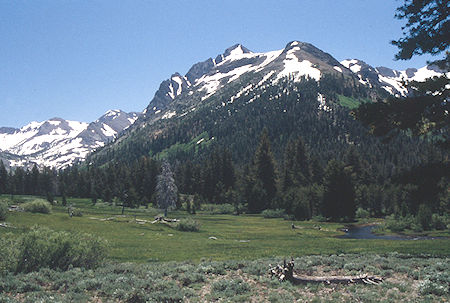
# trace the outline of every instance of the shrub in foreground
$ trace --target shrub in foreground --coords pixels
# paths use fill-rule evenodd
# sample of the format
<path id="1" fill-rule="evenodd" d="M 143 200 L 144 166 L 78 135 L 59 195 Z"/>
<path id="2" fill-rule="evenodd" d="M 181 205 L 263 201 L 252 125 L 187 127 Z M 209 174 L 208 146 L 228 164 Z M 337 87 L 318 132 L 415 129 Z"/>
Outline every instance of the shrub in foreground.
<path id="1" fill-rule="evenodd" d="M 190 218 L 185 218 L 187 219 L 182 219 L 177 223 L 176 228 L 177 230 L 182 231 L 194 232 L 199 231 L 199 223 L 196 221 Z"/>
<path id="2" fill-rule="evenodd" d="M 240 279 L 236 279 L 232 280 L 223 279 L 213 283 L 211 287 L 213 296 L 218 299 L 221 298 L 226 298 L 233 297 L 237 295 L 242 295 L 247 293 L 250 291 L 250 287 L 247 283 Z"/>
<path id="3" fill-rule="evenodd" d="M 3 237 L 0 237 L 0 275 L 6 272 L 11 272 L 15 271 L 17 264 L 17 258 L 18 254 L 17 243 L 12 234 L 7 234 Z M 1 289 L 0 292 L 1 294 Z"/>
<path id="4" fill-rule="evenodd" d="M 47 214 L 51 212 L 51 208 L 52 208 L 49 202 L 46 201 L 41 199 L 36 199 L 34 200 L 26 203 L 22 206 L 25 211 L 33 213 L 40 213 Z"/>
<path id="5" fill-rule="evenodd" d="M 81 267 L 89 269 L 97 267 L 103 261 L 106 256 L 106 242 L 96 237 L 82 233 L 61 231 L 57 232 L 43 227 L 34 227 L 28 232 L 16 239 L 11 236 L 1 239 L 2 244 L 8 244 L 8 260 L 0 259 L 0 269 L 18 272 L 30 272 L 45 268 L 65 270 L 71 267 Z"/>
<path id="6" fill-rule="evenodd" d="M 6 220 L 6 219 L 8 212 L 8 207 L 7 203 L 6 203 L 2 201 L 0 201 L 0 221 L 2 221 Z"/>

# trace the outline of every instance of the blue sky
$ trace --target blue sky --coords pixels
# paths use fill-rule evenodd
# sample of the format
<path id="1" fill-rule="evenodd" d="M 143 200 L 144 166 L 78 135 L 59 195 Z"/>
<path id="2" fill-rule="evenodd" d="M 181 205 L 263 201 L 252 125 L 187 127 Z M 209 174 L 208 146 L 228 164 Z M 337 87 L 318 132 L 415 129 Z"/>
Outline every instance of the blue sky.
<path id="1" fill-rule="evenodd" d="M 385 66 L 398 69 L 424 66 L 431 57 L 417 57 L 409 61 L 393 61 L 397 49 L 388 42 L 401 37 L 403 21 L 394 19 L 395 8 L 401 5 L 403 1 L 373 0 L 349 0 L 237 1 L 200 0 L 190 1 L 127 1 L 102 0 L 84 1 L 52 0 L 40 1 L 0 0 L 0 126 L 20 127 L 32 121 L 40 121 L 54 117 L 89 122 L 96 119 L 109 109 L 121 109 L 127 111 L 142 111 L 148 104 L 161 82 L 175 72 L 186 73 L 192 64 L 217 55 L 233 44 L 240 43 L 253 51 L 262 52 L 284 48 L 289 41 L 296 40 L 308 42 L 329 53 L 337 59 L 358 58 L 374 66 Z"/>

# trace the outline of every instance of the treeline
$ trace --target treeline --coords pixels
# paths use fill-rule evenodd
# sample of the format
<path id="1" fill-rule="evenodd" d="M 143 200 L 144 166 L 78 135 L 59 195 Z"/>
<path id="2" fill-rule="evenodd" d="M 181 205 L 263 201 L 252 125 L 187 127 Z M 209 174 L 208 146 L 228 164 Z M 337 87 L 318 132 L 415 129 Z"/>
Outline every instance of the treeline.
<path id="1" fill-rule="evenodd" d="M 368 215 L 378 217 L 393 214 L 397 216 L 416 215 L 421 205 L 434 213 L 444 214 L 450 207 L 448 190 L 449 167 L 448 162 L 427 164 L 384 181 L 374 174 L 370 164 L 364 161 L 354 146 L 350 146 L 345 152 L 342 160 L 331 159 L 325 166 L 309 152 L 309 148 L 301 137 L 293 138 L 288 142 L 284 152 L 284 160 L 280 163 L 276 161 L 271 149 L 271 143 L 266 129 L 261 136 L 258 146 L 250 163 L 245 164 L 242 168 L 235 169 L 227 150 L 216 150 L 206 161 L 196 164 L 189 161 L 179 165 L 176 174 L 180 191 L 184 193 L 196 194 L 201 199 L 210 203 L 231 203 L 237 207 L 243 204 L 246 212 L 257 213 L 267 209 L 282 209 L 288 214 L 298 219 L 308 219 L 317 216 L 335 220 L 352 220 L 358 208 L 365 211 Z"/>
<path id="2" fill-rule="evenodd" d="M 114 199 L 128 207 L 136 207 L 153 203 L 155 199 L 156 179 L 160 171 L 160 163 L 150 158 L 143 157 L 140 159 L 130 164 L 120 163 L 113 163 L 101 168 L 88 166 L 83 168 L 76 166 L 70 167 L 64 170 L 57 171 L 54 169 L 44 168 L 40 170 L 35 166 L 30 170 L 24 170 L 20 167 L 8 173 L 5 168 L 0 160 L 0 194 L 8 194 L 17 195 L 22 194 L 44 196 L 51 202 L 54 196 L 70 197 L 91 198 L 94 204 L 99 199 L 110 203 Z"/>
<path id="3" fill-rule="evenodd" d="M 325 74 L 320 82 L 306 78 L 298 83 L 287 79 L 276 84 L 268 83 L 248 90 L 237 98 L 234 94 L 250 84 L 239 84 L 210 97 L 207 102 L 198 105 L 194 111 L 182 116 L 183 110 L 176 110 L 180 115 L 170 119 L 163 119 L 153 124 L 137 125 L 127 133 L 126 137 L 114 142 L 88 157 L 87 162 L 99 166 L 116 161 L 133 162 L 143 156 L 166 157 L 171 161 L 187 161 L 200 162 L 211 153 L 214 148 L 227 149 L 232 153 L 234 163 L 240 167 L 251 161 L 261 133 L 265 126 L 268 130 L 274 156 L 277 161 L 282 161 L 284 150 L 290 139 L 301 135 L 313 154 L 324 166 L 332 159 L 343 160 L 344 154 L 349 145 L 354 145 L 363 159 L 371 164 L 371 169 L 386 179 L 403 170 L 408 169 L 426 161 L 431 150 L 435 150 L 427 142 L 406 135 L 394 136 L 388 144 L 382 144 L 381 140 L 370 135 L 367 129 L 349 115 L 350 110 L 339 105 L 338 94 L 358 100 L 370 98 L 376 92 L 350 80 Z M 317 98 L 319 93 L 325 97 L 328 112 L 320 107 Z M 206 134 L 205 140 L 197 145 L 192 140 L 201 134 Z M 441 152 L 437 151 L 438 157 L 442 159 Z M 182 102 L 189 103 L 189 99 Z M 232 96 L 234 101 L 230 103 Z"/>
<path id="4" fill-rule="evenodd" d="M 155 204 L 156 178 L 160 172 L 160 159 L 166 159 L 171 163 L 179 192 L 192 198 L 195 206 L 202 203 L 233 204 L 236 211 L 259 212 L 265 209 L 283 209 L 289 215 L 301 220 L 319 216 L 335 220 L 352 220 L 358 207 L 373 216 L 418 214 L 421 205 L 431 212 L 442 213 L 449 209 L 448 174 L 447 154 L 427 142 L 404 134 L 392 136 L 386 144 L 368 134 L 366 129 L 349 115 L 349 110 L 339 105 L 339 94 L 357 100 L 377 97 L 377 93 L 346 78 L 325 75 L 320 82 L 306 78 L 299 82 L 286 79 L 275 84 L 269 82 L 245 92 L 231 102 L 228 100 L 242 87 L 230 87 L 201 105 L 190 114 L 160 121 L 133 129 L 124 137 L 88 157 L 85 164 L 58 171 L 47 168 L 39 169 L 35 167 L 29 171 L 18 168 L 9 174 L 0 163 L 0 193 L 68 196 L 77 197 L 89 197 L 95 202 L 98 198 L 108 202 L 115 199 L 129 207 Z M 320 93 L 325 97 L 327 109 L 321 107 L 317 97 Z"/>
<path id="5" fill-rule="evenodd" d="M 370 164 L 364 161 L 354 146 L 350 146 L 346 151 L 342 160 L 331 159 L 325 166 L 313 155 L 301 137 L 291 138 L 285 148 L 282 162 L 277 162 L 272 151 L 272 146 L 267 128 L 259 137 L 259 142 L 250 162 L 237 167 L 229 150 L 216 148 L 202 162 L 183 161 L 173 162 L 173 169 L 179 193 L 194 207 L 199 207 L 202 203 L 225 204 L 233 204 L 237 212 L 258 213 L 267 209 L 282 209 L 288 215 L 296 219 L 307 219 L 318 217 L 335 221 L 350 221 L 354 219 L 357 209 L 365 211 L 367 215 L 379 217 L 391 214 L 401 217 L 409 215 L 417 215 L 420 209 L 433 213 L 444 214 L 449 208 L 448 178 L 450 169 L 448 163 L 431 163 L 398 175 L 383 183 L 370 168 Z M 83 169 L 72 167 L 58 172 L 47 168 L 40 170 L 36 167 L 29 171 L 24 171 L 19 168 L 9 174 L 0 162 L 0 193 L 15 194 L 29 194 L 53 197 L 55 195 L 91 198 L 94 204 L 99 199 L 108 202 L 114 201 L 128 207 L 156 205 L 155 191 L 161 163 L 149 157 L 143 157 L 129 164 L 124 162 L 109 164 L 101 168 L 89 166 Z"/>

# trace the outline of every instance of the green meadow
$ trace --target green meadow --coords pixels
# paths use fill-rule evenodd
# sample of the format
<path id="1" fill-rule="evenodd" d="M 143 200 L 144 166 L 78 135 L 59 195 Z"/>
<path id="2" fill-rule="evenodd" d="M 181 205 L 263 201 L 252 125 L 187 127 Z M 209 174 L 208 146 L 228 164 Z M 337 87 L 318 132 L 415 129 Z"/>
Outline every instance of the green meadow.
<path id="1" fill-rule="evenodd" d="M 181 219 L 189 217 L 199 223 L 199 230 L 195 232 L 178 231 L 174 223 L 152 223 L 161 212 L 152 208 L 126 209 L 122 216 L 122 207 L 100 202 L 94 205 L 87 199 L 67 199 L 75 214 L 81 211 L 82 216 L 69 216 L 68 207 L 62 206 L 59 198 L 49 214 L 41 214 L 18 211 L 10 211 L 0 230 L 0 239 L 24 239 L 23 235 L 34 226 L 46 227 L 58 232 L 84 232 L 108 241 L 106 260 L 96 267 L 69 267 L 64 269 L 39 266 L 33 270 L 4 271 L 0 273 L 0 302 L 366 302 L 447 302 L 449 298 L 449 260 L 450 242 L 447 231 L 433 232 L 445 237 L 441 239 L 425 240 L 358 240 L 337 238 L 343 234 L 344 224 L 309 221 L 290 221 L 279 218 L 265 218 L 261 215 L 210 214 L 215 211 L 211 205 L 191 216 L 185 210 L 171 211 L 168 217 Z M 342 284 L 317 284 L 293 285 L 288 282 L 282 283 L 268 274 L 268 268 L 290 257 L 294 257 L 296 274 L 312 276 L 369 274 L 381 277 L 384 282 L 378 285 Z M 0 200 L 7 200 L 19 206 L 37 198 L 28 196 L 2 196 Z M 39 239 L 32 243 L 41 243 L 38 250 L 52 242 L 56 248 L 60 238 Z M 367 219 L 356 223 L 382 223 L 381 219 Z M 55 235 L 40 229 L 36 235 Z M 15 251 L 6 247 L 3 257 L 9 258 L 5 253 Z M 30 255 L 40 257 L 34 251 Z M 72 253 L 78 249 L 72 246 Z M 53 254 L 59 251 L 51 250 Z"/>
<path id="2" fill-rule="evenodd" d="M 45 226 L 57 231 L 78 231 L 98 236 L 108 241 L 109 260 L 120 262 L 139 262 L 188 261 L 197 262 L 203 260 L 251 260 L 275 256 L 286 257 L 298 257 L 306 255 L 323 255 L 347 253 L 385 253 L 394 252 L 412 254 L 425 254 L 437 256 L 448 256 L 450 249 L 450 242 L 448 238 L 428 240 L 373 240 L 341 239 L 336 237 L 345 233 L 339 230 L 344 228 L 344 224 L 309 221 L 290 221 L 279 218 L 265 218 L 261 215 L 231 215 L 211 214 L 205 211 L 199 211 L 194 215 L 190 215 L 185 211 L 169 211 L 169 218 L 179 218 L 191 217 L 200 224 L 199 232 L 185 232 L 175 229 L 173 224 L 151 223 L 158 214 L 158 210 L 150 208 L 126 209 L 123 216 L 121 207 L 99 202 L 94 206 L 89 199 L 69 199 L 68 203 L 83 213 L 82 217 L 70 217 L 66 208 L 59 203 L 54 205 L 50 214 L 36 214 L 25 212 L 10 212 L 6 221 L 10 227 L 0 229 L 0 236 L 12 236 L 16 233 L 22 233 L 34 225 Z M 34 197 L 14 196 L 15 201 L 21 203 Z M 292 223 L 297 227 L 293 230 Z"/>

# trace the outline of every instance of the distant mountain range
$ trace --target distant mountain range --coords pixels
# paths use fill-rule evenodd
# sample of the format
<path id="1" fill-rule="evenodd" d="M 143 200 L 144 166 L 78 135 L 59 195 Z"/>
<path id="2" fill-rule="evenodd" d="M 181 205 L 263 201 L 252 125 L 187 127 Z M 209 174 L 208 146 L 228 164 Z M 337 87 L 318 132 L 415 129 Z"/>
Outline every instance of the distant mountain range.
<path id="1" fill-rule="evenodd" d="M 372 101 L 377 100 L 370 95 L 385 96 L 389 94 L 397 96 L 405 96 L 409 93 L 402 81 L 422 81 L 429 77 L 442 75 L 441 71 L 436 67 L 428 66 L 418 69 L 410 69 L 399 71 L 383 67 L 375 68 L 357 59 L 350 59 L 339 62 L 329 54 L 308 43 L 294 41 L 287 44 L 284 49 L 263 53 L 255 53 L 238 44 L 226 49 L 224 53 L 193 65 L 185 75 L 175 73 L 168 79 L 162 82 L 146 109 L 141 113 L 127 113 L 117 110 L 108 112 L 97 120 L 89 124 L 55 118 L 42 122 L 33 122 L 19 129 L 0 128 L 0 157 L 11 166 L 29 166 L 35 164 L 62 168 L 83 160 L 93 151 L 116 139 L 117 143 L 108 144 L 107 149 L 113 148 L 118 144 L 122 144 L 135 134 L 148 126 L 153 126 L 146 133 L 146 137 L 156 138 L 163 132 L 164 122 L 175 119 L 182 119 L 191 115 L 199 108 L 220 98 L 220 106 L 224 107 L 250 92 L 276 84 L 287 79 L 293 83 L 305 78 L 310 78 L 320 81 L 326 74 L 341 80 L 353 87 L 359 85 L 374 94 L 367 94 Z M 317 97 L 320 108 L 327 109 L 327 100 L 319 93 Z M 252 99 L 245 101 L 250 103 L 260 98 L 256 94 Z"/>
<path id="2" fill-rule="evenodd" d="M 35 164 L 39 166 L 48 166 L 58 168 L 62 168 L 84 159 L 87 154 L 113 140 L 125 129 L 134 123 L 140 115 L 139 113 L 127 113 L 120 110 L 110 110 L 94 122 L 89 123 L 65 120 L 60 118 L 54 118 L 41 122 L 32 122 L 19 129 L 2 127 L 0 130 L 0 158 L 4 160 L 8 166 L 20 166 L 29 167 Z"/>

